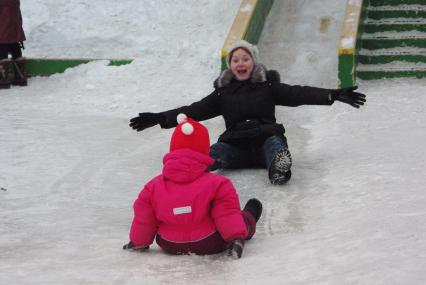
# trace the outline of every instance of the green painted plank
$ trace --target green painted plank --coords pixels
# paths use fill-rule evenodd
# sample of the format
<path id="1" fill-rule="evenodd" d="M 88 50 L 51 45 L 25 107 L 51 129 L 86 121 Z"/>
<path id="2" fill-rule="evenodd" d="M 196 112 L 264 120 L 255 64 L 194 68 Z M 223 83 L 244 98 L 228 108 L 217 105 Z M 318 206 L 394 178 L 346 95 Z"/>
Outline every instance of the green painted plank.
<path id="1" fill-rule="evenodd" d="M 255 11 L 254 11 L 248 28 L 245 35 L 244 34 L 244 39 L 254 44 L 257 44 L 259 40 L 262 31 L 267 17 L 273 4 L 273 0 L 261 0 L 257 3 L 256 7 Z"/>
<path id="2" fill-rule="evenodd" d="M 426 24 L 364 24 L 364 29 L 365 33 L 388 32 L 386 31 L 401 31 L 399 32 L 408 31 L 415 31 L 426 32 Z"/>
<path id="3" fill-rule="evenodd" d="M 49 76 L 53 74 L 59 73 L 63 73 L 66 69 L 75 67 L 81 64 L 85 64 L 92 61 L 98 60 L 100 59 L 41 59 L 27 58 L 25 67 L 27 72 L 29 76 Z M 109 63 L 110 66 L 117 66 L 131 63 L 134 60 L 130 59 L 112 59 Z"/>
<path id="4" fill-rule="evenodd" d="M 425 0 L 370 0 L 370 5 L 373 6 L 384 6 L 391 5 L 389 6 L 404 5 L 425 5 Z"/>
<path id="5" fill-rule="evenodd" d="M 371 0 L 364 0 L 362 3 L 360 19 L 356 41 L 354 54 L 340 54 L 338 57 L 338 87 L 342 88 L 356 85 L 356 68 L 357 56 L 358 50 L 362 49 L 362 43 L 360 37 L 364 32 L 364 25 L 361 24 L 366 20 L 367 14 L 367 8 Z"/>
<path id="6" fill-rule="evenodd" d="M 424 39 L 415 38 L 413 39 L 362 39 L 362 43 L 361 44 L 362 48 L 369 49 L 380 49 L 384 48 L 405 47 L 411 47 L 426 48 L 426 40 Z"/>
<path id="7" fill-rule="evenodd" d="M 77 59 L 73 60 L 55 59 L 35 59 L 27 58 L 25 67 L 27 72 L 29 76 L 48 76 L 57 73 L 63 73 L 66 69 L 90 62 L 90 60 Z"/>
<path id="8" fill-rule="evenodd" d="M 363 71 L 361 72 L 357 72 L 357 78 L 359 78 L 365 80 L 383 79 L 386 78 L 407 78 L 409 77 L 414 78 L 418 78 L 418 79 L 426 77 L 426 71 L 395 71 L 391 72 L 379 71 Z"/>
<path id="9" fill-rule="evenodd" d="M 346 55 L 340 55 L 338 59 L 338 87 L 343 88 L 356 85 L 355 84 L 355 56 L 353 55 L 348 55 L 344 54 Z"/>
<path id="10" fill-rule="evenodd" d="M 411 18 L 409 19 L 418 18 L 426 18 L 426 11 L 401 10 L 378 11 L 376 11 L 378 10 L 369 10 L 368 13 L 368 19 L 377 20 L 391 18 Z"/>
<path id="11" fill-rule="evenodd" d="M 384 64 L 396 61 L 397 61 L 414 62 L 412 63 L 419 62 L 426 63 L 426 55 L 378 55 L 372 56 L 362 55 L 358 55 L 357 60 L 359 63 L 366 64 Z"/>
<path id="12" fill-rule="evenodd" d="M 118 66 L 130 64 L 133 60 L 134 59 L 111 59 L 109 64 L 107 65 L 112 66 Z"/>
<path id="13" fill-rule="evenodd" d="M 226 60 L 226 57 L 222 56 L 221 59 L 221 71 L 223 71 L 229 68 L 228 67 Z"/>

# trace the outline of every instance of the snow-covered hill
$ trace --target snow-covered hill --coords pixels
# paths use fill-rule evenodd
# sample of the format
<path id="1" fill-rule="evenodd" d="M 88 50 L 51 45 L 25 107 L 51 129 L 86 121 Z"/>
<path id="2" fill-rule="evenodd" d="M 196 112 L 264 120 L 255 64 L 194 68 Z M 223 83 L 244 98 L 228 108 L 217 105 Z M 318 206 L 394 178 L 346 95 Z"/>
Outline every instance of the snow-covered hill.
<path id="1" fill-rule="evenodd" d="M 162 253 L 156 245 L 147 253 L 141 254 L 122 251 L 121 247 L 127 240 L 132 214 L 132 204 L 143 184 L 160 172 L 162 157 L 167 151 L 171 131 L 155 127 L 138 134 L 128 127 L 128 119 L 142 111 L 159 111 L 198 100 L 212 91 L 212 83 L 220 68 L 219 51 L 241 1 L 148 1 L 122 1 L 115 3 L 103 0 L 82 1 L 34 0 L 21 2 L 27 36 L 25 55 L 32 57 L 131 57 L 136 59 L 131 65 L 111 67 L 102 61 L 79 66 L 48 78 L 30 78 L 28 87 L 0 91 L 0 284 L 212 284 L 423 284 L 426 280 L 425 266 L 426 262 L 425 175 L 426 153 L 423 143 L 426 139 L 424 80 L 389 80 L 360 82 L 359 89 L 368 95 L 367 105 L 359 110 L 337 103 L 330 107 L 308 106 L 293 108 L 278 108 L 277 119 L 285 124 L 294 161 L 292 181 L 283 187 L 270 186 L 265 170 L 221 171 L 234 182 L 243 203 L 254 195 L 264 202 L 264 214 L 259 222 L 257 235 L 246 245 L 243 258 L 236 261 L 223 256 L 170 256 Z M 279 70 L 285 83 L 335 88 L 337 79 L 337 40 L 346 3 L 329 0 L 299 1 L 276 0 L 259 45 L 262 59 L 267 66 Z M 205 122 L 214 141 L 224 128 L 222 120 L 218 118 Z"/>

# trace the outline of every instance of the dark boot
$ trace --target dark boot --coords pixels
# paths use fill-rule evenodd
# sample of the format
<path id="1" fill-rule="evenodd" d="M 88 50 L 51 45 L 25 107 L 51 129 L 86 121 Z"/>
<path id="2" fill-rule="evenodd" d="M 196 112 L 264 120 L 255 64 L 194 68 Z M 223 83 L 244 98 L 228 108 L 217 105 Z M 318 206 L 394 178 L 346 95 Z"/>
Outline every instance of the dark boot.
<path id="1" fill-rule="evenodd" d="M 10 88 L 11 84 L 10 77 L 9 73 L 10 74 L 9 70 L 13 68 L 11 64 L 12 64 L 12 61 L 9 59 L 4 59 L 0 60 L 0 89 L 6 89 Z"/>
<path id="2" fill-rule="evenodd" d="M 14 74 L 14 78 L 12 82 L 10 83 L 13 85 L 23 86 L 27 86 L 27 76 L 25 66 L 26 60 L 22 57 L 15 59 L 14 61 L 13 59 Z"/>
<path id="3" fill-rule="evenodd" d="M 261 202 L 257 199 L 255 198 L 251 198 L 253 199 L 249 199 L 244 207 L 243 211 L 246 211 L 252 214 L 252 215 L 255 219 L 256 223 L 259 220 L 262 213 L 263 207 Z"/>
<path id="4" fill-rule="evenodd" d="M 291 177 L 291 171 L 290 169 L 292 165 L 292 160 L 290 152 L 286 149 L 284 150 L 279 152 L 275 157 L 272 162 L 268 172 L 269 177 L 271 184 L 276 185 L 282 185 L 288 181 Z"/>

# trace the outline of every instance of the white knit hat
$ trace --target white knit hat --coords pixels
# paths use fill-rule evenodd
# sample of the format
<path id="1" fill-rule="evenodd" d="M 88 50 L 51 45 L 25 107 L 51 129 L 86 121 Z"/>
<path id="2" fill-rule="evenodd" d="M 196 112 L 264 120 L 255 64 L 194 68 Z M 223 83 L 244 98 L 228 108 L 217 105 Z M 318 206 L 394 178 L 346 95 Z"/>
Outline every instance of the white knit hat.
<path id="1" fill-rule="evenodd" d="M 230 45 L 228 49 L 226 60 L 227 63 L 229 67 L 229 65 L 233 51 L 234 51 L 239 48 L 242 48 L 249 52 L 252 58 L 254 65 L 258 64 L 259 62 L 258 63 L 259 52 L 257 46 L 253 45 L 250 43 L 244 40 L 238 40 Z"/>

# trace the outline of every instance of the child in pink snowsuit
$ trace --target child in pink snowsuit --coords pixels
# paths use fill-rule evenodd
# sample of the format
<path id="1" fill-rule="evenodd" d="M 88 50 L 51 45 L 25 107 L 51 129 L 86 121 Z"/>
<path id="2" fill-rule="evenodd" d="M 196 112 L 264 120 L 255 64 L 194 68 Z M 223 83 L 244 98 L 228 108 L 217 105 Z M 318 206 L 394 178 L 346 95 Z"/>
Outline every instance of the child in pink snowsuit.
<path id="1" fill-rule="evenodd" d="M 170 146 L 170 152 L 164 156 L 162 174 L 154 178 L 145 185 L 134 204 L 134 217 L 130 231 L 130 241 L 122 249 L 148 249 L 155 238 L 158 245 L 165 251 L 172 254 L 180 254 L 193 253 L 202 255 L 219 253 L 228 250 L 228 254 L 240 258 L 243 250 L 244 240 L 248 240 L 254 235 L 256 228 L 256 223 L 260 217 L 262 210 L 262 205 L 258 199 L 250 199 L 242 212 L 238 196 L 234 187 L 230 180 L 225 177 L 209 172 L 209 166 L 213 163 L 213 159 L 209 156 L 210 144 L 208 131 L 203 125 L 186 117 L 183 113 L 177 117 L 179 123 L 172 136 Z"/>

